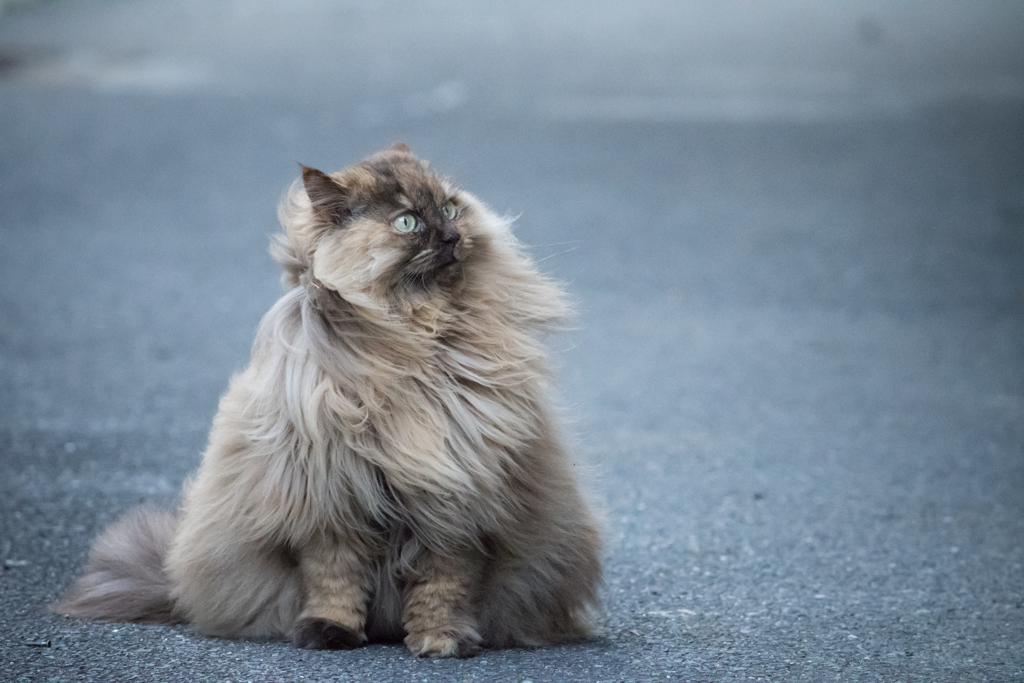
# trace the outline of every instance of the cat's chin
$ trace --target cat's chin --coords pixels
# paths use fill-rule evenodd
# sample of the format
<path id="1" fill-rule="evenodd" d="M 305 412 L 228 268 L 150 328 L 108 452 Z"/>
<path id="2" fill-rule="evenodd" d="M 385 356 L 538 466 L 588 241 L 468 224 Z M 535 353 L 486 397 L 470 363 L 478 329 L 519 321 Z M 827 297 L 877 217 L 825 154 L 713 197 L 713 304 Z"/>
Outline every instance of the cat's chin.
<path id="1" fill-rule="evenodd" d="M 445 287 L 453 285 L 461 281 L 463 274 L 462 264 L 460 260 L 453 257 L 451 259 L 436 267 L 431 277 L 434 282 L 441 287 Z"/>
<path id="2" fill-rule="evenodd" d="M 456 258 L 454 254 L 443 257 L 439 257 L 435 262 L 434 267 L 434 274 L 439 274 L 449 269 L 455 264 L 459 263 L 459 259 Z"/>

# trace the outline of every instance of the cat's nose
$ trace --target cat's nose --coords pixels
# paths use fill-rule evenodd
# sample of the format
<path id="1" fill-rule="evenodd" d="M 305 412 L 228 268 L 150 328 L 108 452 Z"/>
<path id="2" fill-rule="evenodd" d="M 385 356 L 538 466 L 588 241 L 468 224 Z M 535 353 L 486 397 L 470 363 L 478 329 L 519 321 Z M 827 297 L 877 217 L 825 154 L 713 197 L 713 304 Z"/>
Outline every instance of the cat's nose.
<path id="1" fill-rule="evenodd" d="M 446 226 L 441 233 L 440 240 L 442 243 L 454 245 L 460 240 L 461 236 L 459 232 L 452 227 Z"/>

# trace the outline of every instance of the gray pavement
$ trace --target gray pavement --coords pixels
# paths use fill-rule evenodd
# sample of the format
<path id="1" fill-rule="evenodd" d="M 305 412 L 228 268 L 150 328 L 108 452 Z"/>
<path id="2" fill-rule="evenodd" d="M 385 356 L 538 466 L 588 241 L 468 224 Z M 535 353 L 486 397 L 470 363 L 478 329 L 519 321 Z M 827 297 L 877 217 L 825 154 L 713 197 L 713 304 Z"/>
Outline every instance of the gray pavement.
<path id="1" fill-rule="evenodd" d="M 1024 681 L 1024 8 L 1004 2 L 854 2 L 829 10 L 813 2 L 543 3 L 111 2 L 81 0 L 17 5 L 0 16 L 0 590 L 0 680 L 755 681 Z M 574 443 L 605 519 L 604 635 L 576 647 L 488 652 L 473 660 L 430 662 L 384 645 L 343 653 L 297 651 L 282 643 L 235 642 L 198 636 L 183 628 L 90 623 L 49 614 L 46 607 L 78 573 L 93 536 L 134 504 L 173 505 L 182 480 L 196 467 L 217 402 L 232 372 L 244 367 L 256 324 L 281 291 L 267 248 L 278 199 L 303 164 L 333 170 L 399 138 L 494 207 L 519 215 L 517 231 L 548 272 L 568 283 L 581 311 L 576 330 L 553 339 Z"/>

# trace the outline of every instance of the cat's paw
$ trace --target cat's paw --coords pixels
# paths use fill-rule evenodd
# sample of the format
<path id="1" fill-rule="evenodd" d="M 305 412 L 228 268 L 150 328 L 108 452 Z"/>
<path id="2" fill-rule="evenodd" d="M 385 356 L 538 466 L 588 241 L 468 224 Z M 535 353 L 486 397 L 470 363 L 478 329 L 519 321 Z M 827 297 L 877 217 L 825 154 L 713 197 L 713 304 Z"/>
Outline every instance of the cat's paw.
<path id="1" fill-rule="evenodd" d="M 363 633 L 358 633 L 346 627 L 323 619 L 313 618 L 307 618 L 301 620 L 293 637 L 293 644 L 296 648 L 305 649 L 347 650 L 357 648 L 367 640 Z"/>
<path id="2" fill-rule="evenodd" d="M 476 655 L 481 649 L 480 643 L 481 639 L 474 629 L 456 630 L 441 629 L 428 632 L 409 634 L 404 641 L 411 653 L 420 657 L 443 658 L 451 657 L 466 658 Z"/>

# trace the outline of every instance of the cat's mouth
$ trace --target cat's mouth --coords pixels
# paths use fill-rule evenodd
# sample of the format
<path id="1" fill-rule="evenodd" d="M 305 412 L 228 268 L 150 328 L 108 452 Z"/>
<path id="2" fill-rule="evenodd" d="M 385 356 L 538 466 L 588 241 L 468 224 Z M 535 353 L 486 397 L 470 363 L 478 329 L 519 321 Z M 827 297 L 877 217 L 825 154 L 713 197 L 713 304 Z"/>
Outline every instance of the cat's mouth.
<path id="1" fill-rule="evenodd" d="M 407 275 L 407 282 L 418 282 L 424 286 L 433 281 L 448 280 L 453 267 L 462 260 L 465 250 L 460 245 L 452 243 L 439 243 L 430 248 L 420 252 L 408 262 L 405 268 Z"/>
<path id="2" fill-rule="evenodd" d="M 436 250 L 436 255 L 434 261 L 434 266 L 435 270 L 440 270 L 452 265 L 460 259 L 457 257 L 458 243 L 441 243 Z"/>

